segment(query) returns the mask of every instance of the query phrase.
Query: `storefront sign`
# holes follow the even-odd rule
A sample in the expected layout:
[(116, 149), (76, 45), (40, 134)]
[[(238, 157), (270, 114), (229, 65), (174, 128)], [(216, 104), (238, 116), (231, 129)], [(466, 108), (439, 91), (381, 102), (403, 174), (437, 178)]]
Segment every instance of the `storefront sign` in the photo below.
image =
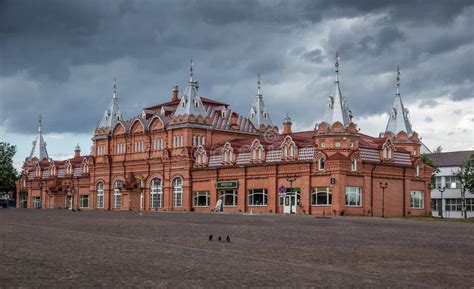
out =
[(236, 181), (221, 181), (216, 183), (216, 188), (219, 189), (234, 189), (238, 188), (238, 182)]

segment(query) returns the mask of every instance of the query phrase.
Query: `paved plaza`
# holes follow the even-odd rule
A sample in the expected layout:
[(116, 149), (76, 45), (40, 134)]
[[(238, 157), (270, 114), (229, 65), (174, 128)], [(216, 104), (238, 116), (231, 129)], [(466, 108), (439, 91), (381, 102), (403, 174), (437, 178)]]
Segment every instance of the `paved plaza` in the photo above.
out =
[[(328, 286), (345, 287), (458, 287), (468, 288), (474, 286), (474, 223), (439, 222), (353, 217), (319, 218), (312, 216), (177, 213), (141, 212), (107, 212), (87, 211), (0, 209), (0, 287), (108, 287), (113, 288), (136, 287), (320, 287)], [(232, 238), (230, 243), (217, 241), (217, 236)], [(211, 233), (215, 241), (207, 240)]]

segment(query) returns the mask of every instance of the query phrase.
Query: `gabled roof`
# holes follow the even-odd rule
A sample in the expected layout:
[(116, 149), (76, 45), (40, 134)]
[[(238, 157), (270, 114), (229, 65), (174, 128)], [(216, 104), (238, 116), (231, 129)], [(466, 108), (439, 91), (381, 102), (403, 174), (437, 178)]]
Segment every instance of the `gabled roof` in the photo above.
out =
[(469, 150), (471, 151), (457, 151), (451, 152), (437, 153), (427, 154), (427, 155), (437, 166), (441, 167), (456, 166), (460, 166), (469, 158), (470, 154), (474, 152), (473, 150)]

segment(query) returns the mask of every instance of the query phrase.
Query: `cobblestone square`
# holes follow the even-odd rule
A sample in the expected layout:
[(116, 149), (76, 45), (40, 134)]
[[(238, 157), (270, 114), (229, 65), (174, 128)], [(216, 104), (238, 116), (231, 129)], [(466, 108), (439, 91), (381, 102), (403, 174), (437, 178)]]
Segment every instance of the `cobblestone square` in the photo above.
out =
[[(106, 212), (88, 211), (0, 209), (1, 288), (20, 287), (102, 287), (118, 288), (131, 287), (301, 287), (443, 287), (468, 288), (474, 286), (472, 268), (474, 256), (474, 223), (437, 222), (355, 217), (320, 218), (312, 216), (137, 212)], [(228, 234), (231, 239), (230, 243), (216, 241), (218, 235), (224, 239)], [(211, 233), (214, 237), (213, 242), (207, 239)]]

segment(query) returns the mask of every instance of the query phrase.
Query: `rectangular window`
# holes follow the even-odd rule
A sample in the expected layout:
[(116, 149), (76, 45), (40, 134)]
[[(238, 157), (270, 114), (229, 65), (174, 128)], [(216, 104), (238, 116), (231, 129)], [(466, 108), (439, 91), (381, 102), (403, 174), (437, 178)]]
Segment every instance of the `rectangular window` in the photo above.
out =
[(220, 198), (223, 202), (223, 206), (237, 206), (238, 196), (238, 191), (236, 190), (223, 190), (219, 191), (219, 200)]
[(461, 188), (461, 184), (459, 178), (458, 178), (454, 176), (446, 176), (445, 179), (445, 185), (447, 189), (459, 189)]
[(153, 140), (153, 149), (155, 150), (159, 150), (163, 149), (163, 140), (162, 138), (158, 138)]
[(33, 200), (33, 207), (37, 209), (41, 208), (41, 197), (34, 197)]
[(80, 198), (80, 208), (89, 208), (89, 195), (81, 195)]
[(345, 197), (346, 201), (346, 206), (353, 206), (360, 207), (361, 205), (361, 188), (359, 187), (346, 187), (346, 193)]
[(209, 191), (195, 191), (197, 192), (193, 192), (193, 206), (196, 207), (208, 207), (209, 205), (209, 199), (210, 199), (209, 195)]
[(97, 208), (103, 208), (104, 199), (104, 195), (97, 195)]
[(311, 204), (314, 206), (327, 206), (332, 205), (332, 191), (330, 187), (320, 187), (316, 188), (313, 188), (313, 190), (311, 198)]
[(410, 203), (411, 208), (419, 209), (423, 209), (424, 207), (423, 191), (411, 191), (410, 196)]
[(267, 206), (268, 198), (268, 194), (266, 189), (253, 189), (248, 191), (248, 205), (251, 206)]

